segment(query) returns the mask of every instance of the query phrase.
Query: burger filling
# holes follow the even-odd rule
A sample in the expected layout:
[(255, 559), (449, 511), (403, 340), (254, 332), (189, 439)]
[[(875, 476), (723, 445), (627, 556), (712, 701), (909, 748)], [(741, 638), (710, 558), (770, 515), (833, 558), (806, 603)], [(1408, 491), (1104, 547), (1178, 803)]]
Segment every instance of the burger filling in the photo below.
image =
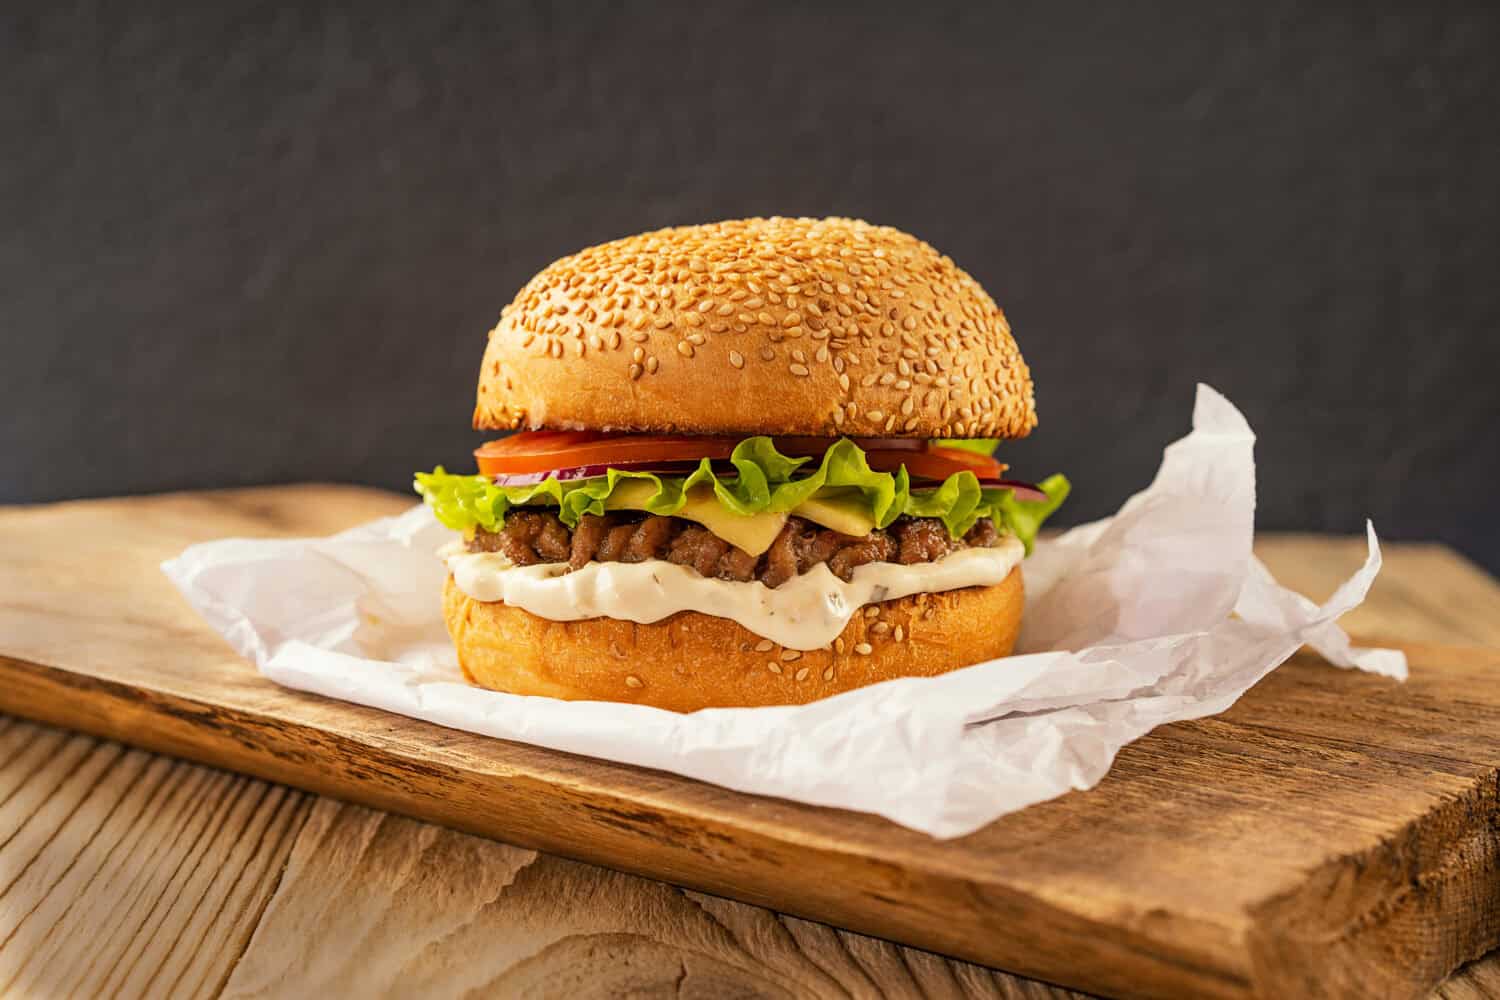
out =
[(994, 442), (930, 442), (906, 439), (726, 438), (539, 431), (513, 435), (477, 449), (479, 475), (453, 475), (440, 468), (416, 476), (416, 488), (442, 524), (463, 533), (468, 553), (497, 553), (504, 566), (549, 566), (566, 575), (596, 563), (666, 562), (690, 570), (706, 581), (758, 582), (774, 590), (822, 565), (845, 585), (867, 564), (920, 569), (964, 550), (1030, 549), (1039, 526), (1068, 495), (1068, 482), (1056, 475), (1037, 485), (1004, 479), (1006, 467), (990, 456)]
[(704, 577), (741, 582), (757, 581), (774, 588), (822, 563), (837, 577), (848, 582), (858, 566), (882, 561), (909, 565), (932, 562), (963, 548), (993, 548), (1002, 537), (991, 518), (979, 518), (960, 538), (954, 538), (938, 518), (901, 516), (886, 529), (875, 529), (862, 536), (844, 534), (799, 517), (787, 518), (770, 547), (756, 556), (720, 538), (706, 527), (681, 518), (632, 511), (583, 516), (572, 530), (553, 512), (522, 509), (511, 512), (497, 532), (477, 528), (465, 543), (468, 552), (499, 552), (517, 566), (567, 562), (569, 570), (579, 570), (591, 562), (637, 563), (656, 559), (691, 568)]

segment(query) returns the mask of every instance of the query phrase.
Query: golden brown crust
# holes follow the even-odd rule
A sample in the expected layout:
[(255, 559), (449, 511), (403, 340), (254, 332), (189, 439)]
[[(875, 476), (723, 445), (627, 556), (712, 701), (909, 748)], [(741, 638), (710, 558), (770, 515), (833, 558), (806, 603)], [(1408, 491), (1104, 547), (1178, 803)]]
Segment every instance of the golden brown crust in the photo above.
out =
[(666, 229), (595, 246), (558, 261), (533, 278), (503, 311), (484, 356), (473, 423), (477, 429), (548, 428), (723, 434), (799, 434), (823, 436), (1022, 437), (1036, 424), (1031, 378), (1002, 312), (974, 279), (926, 243), (898, 230), (853, 220), (771, 218)]
[(1018, 633), (1025, 596), (1019, 567), (998, 585), (911, 596), (866, 607), (850, 621), (832, 648), (800, 652), (775, 645), (730, 620), (687, 611), (647, 625), (605, 618), (558, 623), (501, 603), (476, 602), (459, 590), (450, 575), (444, 590), (444, 614), (466, 678), (479, 686), (515, 693), (578, 700), (633, 702), (683, 712), (705, 708), (800, 704), (899, 676), (931, 676), (1011, 653)]

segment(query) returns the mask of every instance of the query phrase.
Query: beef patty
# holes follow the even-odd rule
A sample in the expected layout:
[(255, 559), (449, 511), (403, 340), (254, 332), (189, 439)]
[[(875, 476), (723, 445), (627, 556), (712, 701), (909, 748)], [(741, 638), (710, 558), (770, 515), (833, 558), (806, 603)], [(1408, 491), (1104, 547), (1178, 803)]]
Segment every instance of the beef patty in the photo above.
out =
[(527, 509), (511, 510), (500, 532), (477, 531), (466, 545), (471, 552), (499, 551), (517, 565), (566, 562), (574, 571), (593, 561), (641, 562), (653, 558), (691, 567), (703, 576), (743, 582), (757, 579), (773, 588), (823, 562), (841, 579), (849, 581), (856, 567), (871, 562), (922, 563), (935, 561), (959, 548), (996, 546), (1001, 536), (990, 518), (980, 518), (962, 539), (952, 539), (940, 519), (899, 517), (890, 527), (859, 538), (842, 534), (790, 516), (768, 551), (757, 557), (727, 543), (703, 527), (688, 520), (629, 511), (585, 516), (571, 532), (554, 513)]

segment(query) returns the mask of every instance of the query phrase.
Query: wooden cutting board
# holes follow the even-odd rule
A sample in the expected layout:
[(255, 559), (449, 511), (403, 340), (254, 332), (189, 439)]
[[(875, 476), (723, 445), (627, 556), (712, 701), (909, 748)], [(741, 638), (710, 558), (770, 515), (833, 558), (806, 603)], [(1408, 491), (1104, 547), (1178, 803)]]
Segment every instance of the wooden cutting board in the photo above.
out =
[(0, 509), (0, 709), (521, 844), (714, 892), (1080, 988), (1123, 995), (1265, 996), (1415, 996), (1460, 963), (1500, 943), (1500, 652), (1437, 646), (1408, 647), (1414, 674), (1405, 686), (1297, 657), (1220, 717), (1164, 727), (1122, 751), (1112, 772), (1096, 789), (1033, 807), (959, 841), (937, 842), (873, 817), (747, 796), (673, 776), (476, 736), (276, 687), (263, 679), (199, 621), (156, 567), (190, 543), (215, 537), (320, 534), (401, 509), (408, 500), (376, 491), (334, 487), (285, 487)]

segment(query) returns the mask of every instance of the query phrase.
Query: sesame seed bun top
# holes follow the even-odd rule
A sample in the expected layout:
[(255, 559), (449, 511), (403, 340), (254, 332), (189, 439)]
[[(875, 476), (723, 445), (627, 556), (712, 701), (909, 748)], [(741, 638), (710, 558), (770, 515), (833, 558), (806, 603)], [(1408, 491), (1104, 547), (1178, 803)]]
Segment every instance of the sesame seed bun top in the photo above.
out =
[(491, 333), (480, 376), (474, 426), (479, 429), (548, 428), (684, 433), (1019, 438), (1036, 426), (1032, 380), (1001, 310), (973, 278), (926, 243), (895, 229), (847, 219), (769, 218), (665, 229), (594, 246), (551, 264), (524, 286)]

